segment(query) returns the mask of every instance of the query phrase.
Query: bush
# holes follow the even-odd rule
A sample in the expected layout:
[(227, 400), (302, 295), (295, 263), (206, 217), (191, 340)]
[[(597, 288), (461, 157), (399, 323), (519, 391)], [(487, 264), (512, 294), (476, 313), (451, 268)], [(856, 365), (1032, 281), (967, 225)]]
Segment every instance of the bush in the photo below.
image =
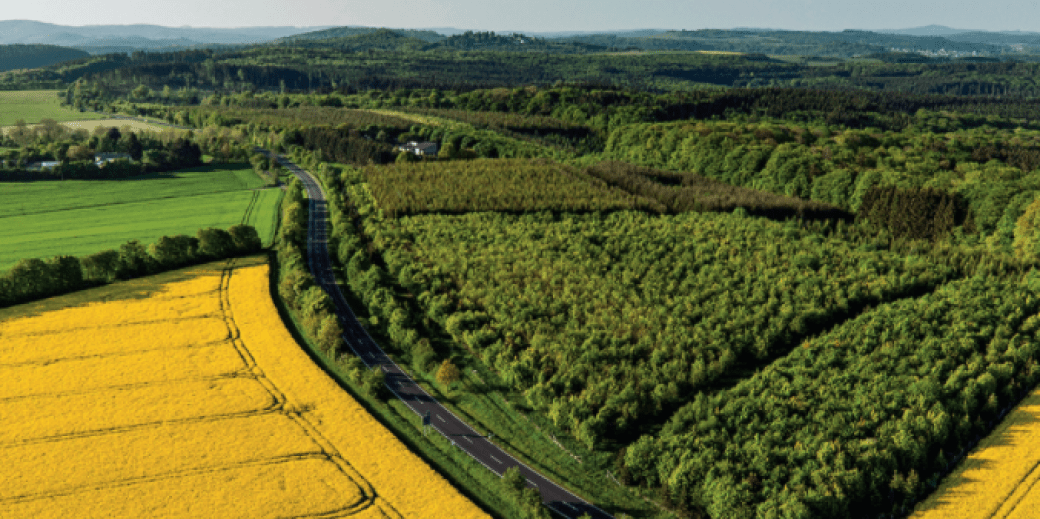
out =
[(238, 253), (247, 254), (257, 252), (262, 248), (262, 243), (258, 233), (254, 227), (240, 224), (231, 227), (227, 230), (231, 237), (234, 247)]
[(197, 234), (199, 245), (199, 252), (205, 257), (214, 259), (228, 257), (237, 251), (231, 234), (223, 229), (209, 228), (205, 229), (200, 229)]
[(335, 315), (331, 314), (326, 316), (322, 319), (320, 328), (317, 339), (318, 344), (321, 349), (328, 354), (334, 354), (338, 352), (343, 340), (343, 330), (338, 321)]
[(447, 388), (453, 383), (461, 379), (461, 371), (452, 363), (450, 359), (445, 359), (438, 370), (436, 376), (438, 382)]

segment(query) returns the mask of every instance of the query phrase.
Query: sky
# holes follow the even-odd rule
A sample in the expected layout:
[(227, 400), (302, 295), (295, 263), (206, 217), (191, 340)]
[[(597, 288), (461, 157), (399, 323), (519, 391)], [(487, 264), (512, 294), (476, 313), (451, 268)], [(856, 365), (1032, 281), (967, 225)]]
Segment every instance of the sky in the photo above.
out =
[(21, 1), (5, 0), (0, 19), (34, 20), (65, 25), (113, 25), (142, 23), (170, 26), (217, 27), (282, 26), (332, 26), (355, 25), (401, 28), (455, 27), (460, 29), (533, 32), (644, 29), (685, 29), (753, 27), (795, 30), (896, 29), (935, 24), (964, 29), (1040, 31), (1040, 4), (1033, 0), (579, 0), (259, 0), (43, 0)]

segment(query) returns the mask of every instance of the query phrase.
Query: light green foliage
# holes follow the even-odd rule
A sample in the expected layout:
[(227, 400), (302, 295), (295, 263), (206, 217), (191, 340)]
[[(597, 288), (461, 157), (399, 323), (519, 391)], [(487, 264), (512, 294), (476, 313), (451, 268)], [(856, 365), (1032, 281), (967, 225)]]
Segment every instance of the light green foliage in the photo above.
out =
[(153, 243), (163, 236), (182, 234), (194, 235), (201, 227), (227, 228), (240, 222), (256, 226), (263, 243), (269, 243), (273, 237), (276, 209), (281, 196), (280, 190), (252, 191), (261, 181), (248, 169), (198, 168), (178, 173), (173, 178), (153, 177), (122, 181), (49, 181), (3, 184), (0, 190), (0, 269), (8, 268), (21, 258), (48, 257), (61, 254), (80, 256), (115, 247), (133, 238), (143, 243)]
[(208, 166), (162, 175), (150, 175), (124, 181), (70, 181), (60, 182), (46, 181), (23, 183), (3, 183), (0, 192), (0, 218), (12, 216), (35, 214), (162, 199), (177, 198), (224, 192), (249, 190), (262, 187), (262, 181), (248, 168), (231, 166)]
[(801, 339), (844, 319), (860, 307), (904, 296), (942, 282), (951, 270), (920, 259), (905, 260), (887, 252), (864, 252), (838, 239), (825, 239), (790, 225), (726, 214), (691, 213), (664, 218), (629, 211), (605, 215), (569, 215), (556, 218), (546, 212), (516, 216), (484, 213), (459, 216), (417, 216), (392, 220), (384, 227), (371, 223), (366, 230), (381, 247), (391, 274), (415, 294), (427, 313), (461, 344), (475, 352), (516, 388), (525, 392), (528, 401), (592, 447), (603, 437), (640, 429), (652, 417), (720, 379), (784, 353)]
[(471, 211), (521, 211), (554, 210), (587, 211), (645, 208), (652, 205), (649, 201), (625, 192), (568, 166), (542, 159), (479, 159), (467, 161), (407, 163), (367, 167), (365, 171), (372, 193), (379, 202), (379, 207), (388, 214), (402, 215), (432, 212), (455, 213)]
[(1031, 202), (1026, 208), (1023, 214), (1017, 219), (1014, 231), (1014, 237), (1013, 246), (1017, 257), (1024, 259), (1034, 261), (1040, 256), (1040, 200)]

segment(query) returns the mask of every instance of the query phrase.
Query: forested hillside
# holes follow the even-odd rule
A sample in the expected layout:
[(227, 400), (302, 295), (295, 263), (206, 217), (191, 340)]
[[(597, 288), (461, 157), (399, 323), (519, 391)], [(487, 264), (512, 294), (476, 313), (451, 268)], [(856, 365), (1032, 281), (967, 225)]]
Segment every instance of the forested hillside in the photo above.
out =
[(32, 69), (87, 57), (88, 53), (75, 49), (50, 45), (35, 45), (14, 44), (10, 45), (0, 45), (0, 72), (17, 69)]
[(922, 94), (1029, 96), (1040, 93), (1035, 81), (1039, 64), (1013, 61), (989, 63), (885, 63), (876, 59), (837, 60), (825, 63), (795, 63), (752, 54), (716, 54), (692, 52), (605, 53), (602, 48), (576, 43), (483, 33), (463, 34), (435, 43), (420, 43), (418, 39), (392, 31), (380, 31), (328, 41), (308, 40), (307, 46), (263, 45), (249, 48), (161, 53), (110, 54), (75, 63), (29, 73), (0, 75), (0, 84), (62, 85), (84, 78), (97, 82), (114, 95), (124, 95), (141, 84), (158, 91), (165, 87), (230, 92), (248, 88), (270, 91), (364, 91), (372, 89), (429, 88), (456, 90), (530, 85), (549, 86), (558, 82), (579, 83), (657, 91), (679, 91), (708, 87), (792, 87), (827, 89), (889, 91)]

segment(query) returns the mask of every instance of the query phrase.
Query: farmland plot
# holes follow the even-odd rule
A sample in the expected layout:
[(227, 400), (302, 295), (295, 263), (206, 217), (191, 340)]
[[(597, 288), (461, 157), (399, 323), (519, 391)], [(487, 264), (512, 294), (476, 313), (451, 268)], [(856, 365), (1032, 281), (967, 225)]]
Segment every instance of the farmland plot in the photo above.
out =
[(483, 513), (416, 457), (315, 366), (285, 330), (270, 299), (267, 266), (245, 259), (240, 266), (217, 264), (196, 268), (193, 279), (171, 283), (145, 297), (106, 301), (0, 321), (0, 464), (0, 516), (5, 517), (445, 517), (484, 517)]
[(46, 181), (23, 183), (5, 183), (0, 191), (0, 270), (8, 269), (22, 258), (40, 258), (58, 255), (85, 255), (112, 248), (134, 239), (147, 244), (165, 235), (194, 234), (198, 229), (208, 227), (226, 228), (239, 223), (254, 225), (265, 244), (273, 239), (275, 216), (282, 192), (277, 189), (258, 189), (263, 184), (250, 168), (231, 165), (201, 167), (169, 174), (114, 181)]
[(1040, 479), (1040, 442), (1037, 438), (1040, 421), (1040, 392), (1034, 391), (986, 438), (980, 442), (978, 446), (926, 501), (919, 504), (913, 519), (964, 518), (983, 517), (1021, 519), (1035, 516), (1040, 507), (1040, 489), (1035, 487)]

